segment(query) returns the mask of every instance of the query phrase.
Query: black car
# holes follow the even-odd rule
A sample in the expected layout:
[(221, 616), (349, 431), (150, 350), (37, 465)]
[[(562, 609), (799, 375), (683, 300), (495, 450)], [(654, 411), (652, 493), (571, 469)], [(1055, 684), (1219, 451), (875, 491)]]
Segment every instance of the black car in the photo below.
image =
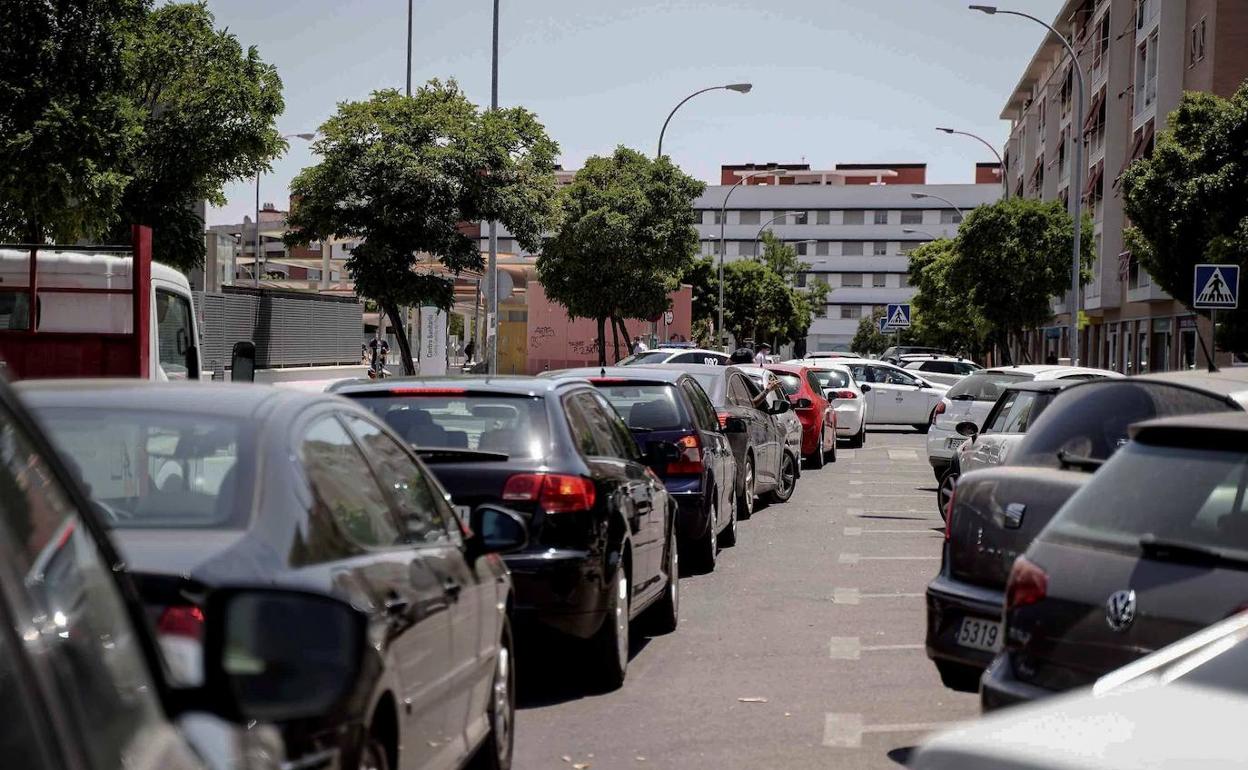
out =
[(735, 546), (737, 531), (736, 496), (734, 492), (736, 466), (729, 438), (719, 424), (714, 406), (694, 376), (677, 370), (635, 366), (580, 369), (554, 373), (550, 376), (584, 376), (600, 390), (625, 421), (643, 452), (652, 456), (666, 450), (674, 454), (670, 461), (653, 467), (679, 506), (678, 528), (681, 550), (699, 570), (713, 571), (719, 546)]
[(1129, 425), (1157, 417), (1201, 413), (1241, 411), (1248, 398), (1248, 372), (1230, 371), (1222, 373), (1186, 372), (1076, 383), (1062, 391), (1032, 425), (1004, 465), (963, 474), (957, 482), (948, 516), (940, 571), (927, 588), (926, 648), (947, 687), (972, 692), (979, 690), (980, 676), (1002, 645), (1001, 619), (1006, 582), (1015, 558), (1020, 555), (1060, 508), (1119, 446), (1126, 442)]
[(578, 641), (593, 674), (607, 689), (622, 685), (628, 664), (630, 621), (647, 611), (652, 629), (670, 632), (678, 625), (677, 506), (652, 468), (672, 459), (661, 446), (658, 455), (644, 456), (627, 427), (605, 396), (583, 378), (474, 377), (347, 382), (336, 385), (334, 391), (366, 406), (414, 446), (460, 507), (503, 503), (527, 519), (531, 535), (529, 548), (505, 557), (517, 591), (512, 612), (518, 635), (532, 639), (535, 631), (551, 631)]
[[(183, 685), (201, 684), (204, 674), (193, 652), (206, 639), (213, 609), (201, 598), (214, 588), (235, 583), (279, 586), (343, 600), (366, 613), (370, 654), (359, 676), (356, 697), (333, 713), (281, 724), (289, 753), (303, 762), (337, 754), (343, 767), (458, 767), (474, 756), (507, 766), (512, 752), (513, 648), (504, 607), (513, 600), (505, 568), (489, 551), (523, 546), (524, 524), (512, 513), (483, 507), (472, 514), (472, 534), (454, 513), (443, 489), (408, 447), (366, 409), (332, 396), (250, 385), (147, 383), (121, 380), (23, 383), (21, 393), (86, 484), (132, 572), (172, 672)], [(303, 644), (294, 624), (277, 635), (295, 645)]]
[[(747, 520), (753, 513), (757, 496), (764, 496), (767, 501), (783, 503), (790, 499), (795, 489), (800, 469), (800, 457), (787, 446), (785, 428), (772, 416), (790, 411), (792, 407), (787, 398), (764, 399), (752, 378), (735, 366), (717, 366), (686, 364), (652, 365), (655, 369), (675, 369), (693, 375), (710, 398), (716, 410), (720, 424), (729, 437), (737, 467), (737, 517)], [(768, 405), (766, 411), (755, 404)]]
[(1248, 588), (1248, 415), (1219, 414), (1151, 421), (1134, 427), (1132, 440), (1064, 505), (1013, 566), (1006, 587), (1004, 650), (983, 677), (981, 698), (985, 711), (1093, 684), (1099, 677), (1244, 609)]

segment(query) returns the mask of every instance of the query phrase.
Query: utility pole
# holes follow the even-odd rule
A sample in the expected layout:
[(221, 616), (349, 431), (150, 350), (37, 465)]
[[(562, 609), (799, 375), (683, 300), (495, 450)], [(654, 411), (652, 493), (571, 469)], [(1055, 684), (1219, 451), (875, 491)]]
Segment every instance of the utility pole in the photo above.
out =
[[(498, 368), (497, 354), (499, 321), (498, 316), (499, 310), (498, 306), (497, 223), (493, 221), (488, 224), (489, 254), (487, 269), (486, 355), (488, 356), (488, 373), (492, 375), (497, 374)], [(498, 80), (499, 0), (493, 0), (492, 59), (491, 86), (491, 111), (498, 110)]]

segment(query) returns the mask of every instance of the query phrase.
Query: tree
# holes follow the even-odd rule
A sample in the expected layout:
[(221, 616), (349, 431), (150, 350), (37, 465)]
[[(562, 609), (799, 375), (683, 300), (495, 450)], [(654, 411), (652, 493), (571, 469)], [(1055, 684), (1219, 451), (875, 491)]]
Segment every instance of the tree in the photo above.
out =
[(885, 316), (885, 311), (881, 309), (875, 309), (870, 317), (864, 317), (860, 319), (855, 335), (851, 341), (850, 347), (853, 352), (863, 355), (878, 355), (891, 346), (898, 344), (904, 345), (916, 343), (916, 335), (913, 328), (900, 330), (896, 332), (881, 332), (879, 326), (880, 322)]
[(621, 146), (609, 157), (590, 157), (571, 182), (559, 192), (563, 226), (544, 243), (536, 269), (547, 296), (565, 308), (572, 317), (596, 319), (599, 364), (606, 365), (606, 320), (655, 317), (669, 308), (668, 294), (677, 286), (678, 279), (693, 262), (698, 243), (693, 202), (703, 192), (704, 184), (684, 174), (665, 157), (655, 160)]
[[(1019, 197), (976, 208), (961, 225), (955, 243), (957, 260), (945, 276), (949, 290), (982, 316), (988, 336), (1003, 348), (1005, 356), (1009, 358), (1009, 343), (1026, 329), (1042, 326), (1052, 317), (1051, 299), (1068, 291), (1071, 283), (1071, 257), (1073, 242), (1073, 221), (1059, 201), (1042, 202)], [(1089, 268), (1093, 259), (1093, 231), (1090, 220), (1085, 218), (1081, 248), (1081, 283), (1090, 280)]]
[(965, 354), (977, 359), (982, 356), (990, 328), (979, 308), (971, 305), (963, 294), (953, 290), (950, 284), (950, 275), (959, 269), (959, 256), (954, 240), (940, 239), (922, 245), (910, 255), (909, 270), (910, 284), (918, 290), (912, 300), (914, 319), (914, 337), (922, 344)]
[[(1209, 93), (1188, 92), (1168, 120), (1168, 128), (1158, 134), (1152, 157), (1135, 161), (1121, 178), (1125, 212), (1133, 224), (1126, 237), (1128, 249), (1164, 291), (1191, 307), (1194, 264), (1206, 262), (1248, 265), (1248, 159), (1243, 152), (1248, 143), (1248, 84), (1243, 84), (1229, 100)], [(1219, 342), (1227, 349), (1238, 351), (1248, 349), (1248, 305), (1219, 315)]]
[(455, 82), (432, 80), (409, 98), (394, 90), (376, 91), (368, 101), (341, 103), (336, 114), (323, 124), (313, 148), (320, 162), (302, 171), (291, 184), (293, 205), (287, 242), (298, 243), (334, 237), (362, 239), (346, 263), (359, 295), (376, 301), (391, 319), (407, 374), (416, 371), (399, 306), (434, 305), (447, 310), (453, 301), (453, 281), (442, 275), (415, 271), (418, 251), (432, 255), (452, 274), (483, 267), (478, 243), (463, 232), (461, 222), (499, 221), (525, 249), (537, 250), (542, 232), (555, 223), (556, 186), (553, 171), (557, 147), (533, 114), (519, 107), (483, 113), (465, 97)]

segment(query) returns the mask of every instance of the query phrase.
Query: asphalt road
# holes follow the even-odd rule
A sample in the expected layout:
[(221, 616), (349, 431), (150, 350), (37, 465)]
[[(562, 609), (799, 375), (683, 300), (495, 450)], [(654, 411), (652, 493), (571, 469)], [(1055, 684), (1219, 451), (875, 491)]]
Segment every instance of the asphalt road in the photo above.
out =
[(738, 546), (724, 551), (714, 574), (684, 578), (679, 630), (637, 643), (624, 688), (608, 694), (586, 694), (550, 660), (521, 671), (514, 766), (519, 770), (550, 768), (670, 768), (695, 769), (899, 768), (925, 732), (978, 713), (977, 697), (945, 690), (923, 651), (925, 586), (937, 570), (943, 531), (921, 435), (911, 431), (872, 431), (864, 450), (841, 450), (838, 462), (819, 471), (805, 471), (790, 503), (765, 507), (740, 525)]

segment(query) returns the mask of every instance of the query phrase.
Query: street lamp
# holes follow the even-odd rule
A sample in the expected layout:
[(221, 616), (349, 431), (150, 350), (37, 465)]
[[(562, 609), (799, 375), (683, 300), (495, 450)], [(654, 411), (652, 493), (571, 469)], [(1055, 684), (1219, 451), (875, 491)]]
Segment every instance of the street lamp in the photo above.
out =
[(917, 234), (924, 235), (934, 240), (938, 240), (942, 237), (937, 236), (930, 232), (925, 230), (912, 228), (903, 228), (903, 233), (908, 234)]
[(965, 217), (963, 211), (954, 203), (948, 199), (934, 194), (914, 192), (911, 196), (914, 200), (931, 199), (938, 200), (946, 204), (956, 212), (960, 219)]
[(1003, 193), (1003, 197), (1008, 200), (1009, 196), (1009, 185), (1006, 173), (1005, 163), (999, 151), (990, 143), (981, 137), (975, 134), (946, 127), (937, 127), (936, 130), (950, 135), (960, 135), (970, 137), (984, 144), (993, 154), (996, 158), (998, 162), (1004, 188)]
[(1051, 25), (1037, 17), (1017, 11), (1001, 10), (994, 6), (982, 5), (970, 5), (969, 9), (992, 15), (998, 14), (1018, 16), (1032, 21), (1044, 27), (1057, 37), (1069, 54), (1077, 80), (1077, 89), (1070, 141), (1072, 146), (1073, 168), (1070, 181), (1069, 206), (1073, 222), (1073, 235), (1069, 343), (1070, 358), (1073, 364), (1079, 364), (1079, 329), (1082, 223), (1082, 182), (1084, 160), (1082, 140), (1080, 136), (1084, 120), (1085, 98), (1085, 75), (1075, 50), (1067, 38)]
[[(261, 250), (260, 221), (260, 183), (261, 175), (259, 167), (256, 172), (255, 183), (255, 219), (254, 246), (255, 250), (252, 268), (253, 272), (253, 286), (259, 290), (260, 284)], [(282, 140), (297, 138), (310, 142), (317, 135), (313, 132), (305, 132), (301, 133), (287, 134), (280, 136)]]
[(669, 123), (673, 115), (687, 102), (691, 99), (699, 95), (710, 91), (719, 90), (729, 90), (744, 94), (749, 92), (752, 88), (752, 84), (748, 83), (736, 83), (706, 88), (695, 92), (686, 97), (682, 100), (674, 107), (665, 120), (660, 133), (656, 158), (662, 157), (662, 149), (664, 134)]
[[(722, 346), (723, 343), (724, 325), (724, 259), (726, 251), (726, 244), (725, 229), (727, 204), (733, 192), (744, 183), (755, 176), (764, 175), (775, 175), (781, 173), (781, 169), (774, 168), (760, 169), (743, 175), (727, 192), (721, 206), (720, 218), (721, 228), (718, 267), (717, 273), (719, 282), (717, 339)], [(747, 90), (749, 84), (742, 84)]]
[[(486, 343), (487, 373), (491, 375), (497, 374), (498, 360), (498, 305), (499, 301), (498, 280), (498, 251), (497, 222), (492, 220), (488, 224), (488, 235), (489, 249), (487, 269), (487, 294)], [(498, 111), (499, 55), (499, 0), (493, 0), (491, 78), (491, 111)]]
[(759, 245), (763, 231), (770, 225), (779, 220), (787, 218), (789, 216), (803, 213), (798, 211), (786, 211), (774, 217), (763, 224), (756, 235), (755, 242), (755, 257), (760, 256)]

